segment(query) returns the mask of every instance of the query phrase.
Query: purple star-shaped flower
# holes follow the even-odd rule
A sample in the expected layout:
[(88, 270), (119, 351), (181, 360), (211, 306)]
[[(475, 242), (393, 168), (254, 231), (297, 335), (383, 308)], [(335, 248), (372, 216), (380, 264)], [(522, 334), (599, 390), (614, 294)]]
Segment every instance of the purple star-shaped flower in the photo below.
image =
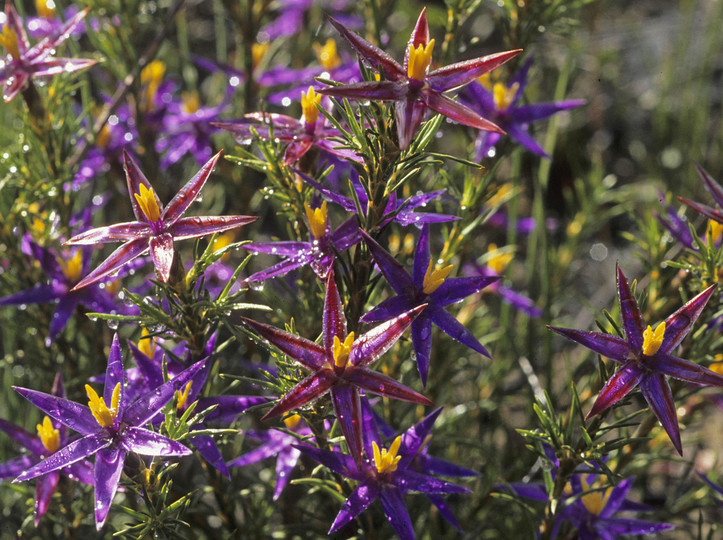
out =
[(250, 430), (243, 432), (247, 437), (260, 441), (260, 445), (253, 450), (242, 455), (227, 463), (228, 467), (235, 467), (248, 465), (270, 457), (276, 457), (276, 483), (273, 496), (273, 500), (278, 500), (283, 490), (289, 482), (292, 471), (296, 465), (301, 454), (300, 450), (293, 445), (299, 444), (299, 437), (312, 437), (312, 432), (300, 416), (295, 414), (284, 419), (285, 427), (299, 436), (297, 437), (276, 429), (262, 430)]
[(79, 289), (96, 282), (115, 272), (125, 264), (149, 251), (160, 279), (165, 282), (169, 280), (174, 254), (174, 241), (199, 237), (232, 229), (254, 221), (255, 217), (241, 216), (180, 217), (196, 199), (220, 156), (220, 152), (210, 159), (201, 169), (175, 196), (164, 208), (142, 172), (131, 156), (124, 150), (124, 164), (131, 203), (137, 221), (111, 225), (90, 230), (75, 236), (65, 243), (72, 245), (81, 245), (121, 241), (125, 242), (94, 270), (79, 282), (73, 289)]
[(326, 205), (325, 200), (320, 207), (313, 210), (305, 204), (310, 232), (310, 241), (253, 242), (242, 247), (248, 251), (283, 256), (284, 260), (264, 270), (257, 272), (246, 278), (245, 283), (252, 283), (287, 274), (291, 271), (309, 264), (320, 279), (326, 279), (331, 269), (337, 253), (342, 252), (359, 242), (361, 238), (357, 221), (357, 217), (353, 216), (343, 223), (336, 230), (331, 231), (328, 223)]
[(175, 441), (142, 427), (147, 424), (204, 365), (204, 360), (197, 362), (172, 379), (130, 403), (125, 397), (123, 365), (119, 341), (116, 334), (112, 343), (106, 372), (104, 392), (102, 398), (87, 384), (86, 388), (89, 399), (89, 407), (56, 396), (18, 387), (12, 387), (20, 394), (52, 418), (80, 433), (82, 437), (72, 442), (18, 476), (15, 482), (28, 480), (68, 466), (96, 453), (94, 474), (95, 494), (95, 514), (97, 530), (101, 530), (109, 511), (111, 502), (117, 489), (127, 451), (143, 455), (156, 456), (182, 456), (191, 454), (191, 450)]
[(322, 104), (320, 95), (316, 94), (314, 88), (310, 86), (307, 93), (302, 92), (302, 107), (303, 115), (301, 121), (286, 115), (275, 113), (250, 113), (245, 115), (242, 121), (233, 123), (219, 122), (211, 123), (216, 127), (232, 132), (239, 144), (249, 144), (253, 139), (254, 131), (261, 137), (268, 140), (272, 139), (289, 143), (285, 151), (283, 163), (287, 166), (293, 165), (314, 147), (340, 158), (361, 163), (361, 158), (352, 150), (340, 147), (342, 144), (328, 139), (335, 137), (340, 138), (341, 134), (333, 127), (328, 125), (328, 120), (323, 115), (319, 119), (319, 111), (316, 106), (328, 106), (328, 103)]
[[(440, 470), (434, 467), (430, 469), (420, 468), (420, 457), (434, 422), (441, 412), (441, 408), (431, 413), (421, 421), (396, 438), (388, 449), (383, 449), (380, 435), (369, 415), (365, 415), (364, 444), (368, 458), (358, 466), (349, 456), (337, 451), (330, 451), (306, 445), (297, 445), (301, 451), (338, 474), (356, 480), (359, 484), (347, 499), (329, 530), (329, 535), (347, 524), (367, 508), (374, 500), (379, 499), (390, 524), (402, 540), (414, 539), (414, 532), (411, 520), (404, 502), (404, 495), (411, 491), (424, 493), (433, 500), (444, 493), (468, 493), (469, 489), (434, 477), (431, 473), (447, 474), (444, 467)], [(426, 464), (440, 465), (426, 456), (421, 461)]]
[[(59, 422), (50, 420), (46, 415), (41, 424), (37, 424), (38, 435), (34, 435), (22, 428), (0, 417), (0, 429), (6, 433), (14, 441), (31, 453), (26, 454), (0, 464), (0, 479), (13, 478), (30, 468), (71, 442), (68, 436), (66, 427)], [(53, 471), (39, 478), (36, 489), (35, 502), (35, 516), (34, 521), (36, 528), (47, 510), (53, 494), (57, 486), (61, 473), (73, 480), (77, 480), (90, 485), (94, 484), (92, 465), (85, 460), (74, 463), (65, 468)], [(65, 393), (60, 373), (55, 378), (51, 394), (65, 399)]]
[(459, 123), (482, 130), (501, 132), (500, 128), (471, 109), (447, 97), (444, 93), (462, 87), (517, 55), (519, 50), (507, 51), (457, 63), (428, 72), (435, 40), (430, 40), (425, 8), (424, 7), (410, 37), (402, 66), (383, 51), (350, 30), (343, 24), (329, 17), (331, 23), (362, 59), (366, 63), (384, 75), (385, 80), (363, 82), (320, 89), (319, 93), (342, 98), (368, 100), (391, 101), (395, 102), (397, 129), (400, 147), (407, 148), (424, 118), (428, 108)]
[(431, 348), (431, 327), (433, 323), (449, 336), (470, 348), (486, 356), (491, 357), (483, 345), (460, 323), (443, 308), (458, 302), (499, 279), (499, 276), (462, 277), (445, 279), (452, 267), (433, 270), (429, 245), (429, 227), (425, 224), (420, 233), (414, 258), (413, 271), (411, 276), (393, 256), (363, 231), (361, 232), (377, 265), (397, 295), (384, 301), (363, 316), (360, 321), (367, 323), (385, 321), (411, 309), (426, 305), (424, 310), (411, 325), (412, 340), (422, 382), (426, 386)]
[[(523, 64), (521, 69), (511, 77), (508, 87), (501, 82), (491, 83), (474, 82), (465, 88), (460, 97), (460, 101), (483, 116), (490, 119), (506, 131), (511, 138), (535, 154), (548, 159), (550, 158), (544, 150), (528, 132), (529, 124), (549, 117), (561, 111), (585, 105), (586, 100), (573, 100), (521, 105), (521, 100), (528, 82), (528, 75), (532, 62), (532, 56)], [(494, 155), (492, 151), (502, 136), (499, 132), (480, 132), (476, 144), (476, 155), (478, 160)]]
[(431, 405), (430, 400), (389, 377), (367, 368), (393, 345), (424, 307), (422, 306), (408, 310), (359, 336), (348, 333), (341, 300), (334, 278), (334, 272), (329, 271), (323, 315), (322, 345), (249, 319), (240, 319), (243, 325), (312, 372), (280, 399), (262, 419), (272, 418), (317, 399), (329, 391), (336, 416), (350, 452), (356, 462), (361, 462), (362, 442), (360, 390), (410, 402)]
[(65, 327), (78, 306), (83, 305), (92, 311), (106, 313), (115, 312), (124, 313), (128, 311), (127, 307), (117, 303), (107, 288), (105, 283), (98, 283), (84, 289), (74, 290), (81, 277), (89, 269), (91, 258), (89, 248), (77, 248), (57, 254), (52, 250), (39, 245), (26, 233), (21, 244), (21, 250), (36, 260), (49, 278), (49, 282), (39, 284), (30, 289), (13, 294), (0, 299), (0, 306), (57, 302), (50, 324), (46, 344), (51, 344)]
[(0, 43), (5, 49), (7, 53), (5, 57), (0, 60), (0, 84), (4, 85), (3, 96), (5, 102), (10, 102), (33, 76), (40, 77), (54, 76), (63, 73), (68, 73), (87, 68), (95, 64), (96, 60), (84, 59), (58, 58), (54, 56), (56, 50), (73, 32), (87, 14), (90, 8), (78, 12), (67, 22), (51, 34), (32, 46), (21, 20), (12, 3), (8, 0), (5, 9), (5, 23), (0, 34)]
[(606, 382), (586, 418), (598, 414), (616, 403), (629, 394), (638, 385), (648, 404), (668, 434), (678, 453), (682, 455), (682, 448), (675, 406), (671, 390), (665, 376), (704, 386), (710, 385), (723, 386), (723, 376), (696, 364), (672, 355), (674, 351), (689, 332), (715, 290), (716, 284), (712, 285), (689, 301), (669, 317), (654, 330), (649, 326), (644, 330), (640, 309), (625, 277), (618, 265), (617, 270), (617, 281), (620, 309), (625, 335), (625, 339), (603, 333), (577, 330), (548, 326), (549, 329), (598, 353), (620, 364), (621, 368)]

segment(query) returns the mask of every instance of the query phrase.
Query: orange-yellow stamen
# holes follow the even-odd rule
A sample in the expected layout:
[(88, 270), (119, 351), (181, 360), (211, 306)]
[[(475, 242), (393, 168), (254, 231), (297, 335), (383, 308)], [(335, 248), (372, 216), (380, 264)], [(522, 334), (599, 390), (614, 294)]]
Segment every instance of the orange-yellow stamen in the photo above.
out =
[(301, 420), (301, 416), (297, 414), (293, 414), (283, 419), (286, 428), (291, 430), (295, 429)]
[(111, 399), (111, 404), (110, 408), (106, 405), (104, 401), (91, 386), (86, 384), (85, 387), (89, 401), (89, 406), (93, 415), (101, 427), (108, 427), (112, 426), (118, 413), (120, 396), (121, 384), (117, 383), (113, 391)]
[(514, 83), (511, 87), (507, 87), (502, 83), (498, 82), (494, 84), (492, 91), (496, 110), (506, 110), (514, 99), (519, 88), (519, 83)]
[(384, 449), (380, 450), (375, 440), (372, 442), (374, 462), (378, 473), (382, 474), (396, 471), (398, 464), (402, 457), (397, 455), (401, 444), (401, 436), (397, 436), (388, 450)]
[(145, 355), (149, 358), (153, 358), (155, 354), (156, 346), (156, 338), (154, 337), (148, 338), (149, 333), (145, 326), (142, 330), (141, 337), (137, 344), (138, 349)]
[(723, 224), (713, 220), (708, 220), (708, 227), (712, 238), (714, 242), (719, 241), (723, 232)]
[(321, 238), (326, 234), (327, 222), (327, 205), (326, 201), (323, 201), (321, 207), (313, 210), (305, 202), (304, 205), (310, 229), (315, 238)]
[(60, 443), (60, 437), (59, 430), (54, 427), (49, 417), (45, 416), (41, 424), (36, 424), (38, 435), (42, 443), (48, 452), (53, 453), (59, 449)]
[(324, 45), (318, 43), (314, 43), (313, 46), (315, 52), (318, 60), (325, 70), (330, 71), (341, 65), (341, 58), (338, 56), (336, 43), (332, 38), (328, 38)]
[(43, 18), (47, 19), (51, 19), (55, 17), (56, 11), (56, 6), (53, 0), (35, 0), (35, 4), (38, 15)]
[(317, 120), (319, 113), (317, 106), (321, 101), (321, 95), (316, 94), (313, 87), (309, 86), (308, 90), (305, 94), (302, 90), (301, 97), (302, 113), (303, 113), (305, 124), (313, 124)]
[(260, 43), (256, 43), (252, 44), (251, 55), (252, 53), (252, 67), (255, 69), (260, 63), (263, 58), (267, 52), (269, 48), (269, 42), (264, 42)]
[(6, 23), (3, 28), (2, 32), (0, 32), (0, 45), (2, 45), (12, 57), (12, 58), (16, 60), (20, 57), (20, 53), (17, 33)]
[(655, 354), (662, 345), (666, 324), (663, 322), (658, 325), (654, 332), (649, 324), (643, 335), (642, 354), (649, 356)]
[(435, 40), (433, 39), (427, 43), (426, 47), (421, 44), (418, 45), (416, 49), (410, 43), (409, 47), (407, 73), (408, 71), (408, 77), (419, 81), (424, 80), (429, 66), (431, 62), (431, 58), (434, 46)]
[(335, 366), (342, 368), (347, 365), (355, 336), (354, 332), (350, 332), (343, 342), (336, 336), (334, 336), (332, 351)]
[(200, 108), (200, 100), (199, 96), (197, 92), (182, 92), (182, 107), (184, 111), (189, 114), (193, 114), (197, 112)]
[(79, 282), (82, 272), (82, 251), (78, 249), (72, 257), (66, 260), (58, 257), (57, 260), (64, 275), (65, 275), (69, 282), (74, 283)]
[(431, 259), (430, 261), (424, 277), (422, 289), (425, 294), (430, 294), (437, 290), (442, 285), (453, 268), (453, 265), (448, 265), (444, 267), (433, 270), (433, 262)]
[(156, 94), (164, 76), (166, 67), (162, 61), (158, 60), (155, 60), (145, 66), (141, 72), (141, 82), (145, 87), (146, 91), (145, 93), (143, 106), (145, 110), (151, 110), (153, 106), (153, 102), (155, 98)]
[(160, 219), (160, 210), (152, 188), (147, 188), (144, 184), (140, 184), (140, 193), (134, 195), (144, 214), (149, 221), (156, 222)]
[[(513, 257), (513, 253), (505, 253), (501, 252), (491, 256), (487, 263), (489, 268), (498, 275), (502, 274)], [(498, 247), (492, 242), (488, 247), (488, 253), (492, 253), (498, 250)]]
[(182, 390), (178, 390), (176, 393), (177, 405), (177, 410), (182, 410), (186, 405), (188, 399), (189, 393), (192, 387), (192, 379), (184, 386)]
[[(613, 489), (612, 487), (608, 487), (607, 489), (588, 493), (582, 496), (581, 499), (584, 505), (589, 512), (594, 515), (600, 515), (605, 508), (607, 504)], [(585, 491), (589, 490), (591, 487), (586, 478), (583, 477), (581, 481), (582, 486)]]

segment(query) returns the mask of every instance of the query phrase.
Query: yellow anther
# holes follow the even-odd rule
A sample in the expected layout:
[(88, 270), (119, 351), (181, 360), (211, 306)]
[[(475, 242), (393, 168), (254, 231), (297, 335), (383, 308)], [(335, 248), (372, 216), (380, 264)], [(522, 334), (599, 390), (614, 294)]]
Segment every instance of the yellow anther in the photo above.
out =
[[(584, 505), (589, 512), (594, 515), (600, 515), (605, 508), (607, 504), (613, 489), (612, 487), (608, 487), (607, 489), (588, 493), (582, 496), (581, 499)], [(591, 487), (584, 476), (581, 480), (582, 487), (585, 491), (589, 490)]]
[(103, 148), (107, 148), (111, 140), (111, 131), (109, 125), (106, 123), (98, 133), (96, 137), (96, 143), (98, 147)]
[(261, 61), (268, 51), (269, 47), (269, 42), (264, 42), (260, 43), (256, 43), (252, 44), (251, 55), (252, 53), (252, 68), (255, 69), (259, 65)]
[(453, 268), (453, 265), (448, 265), (444, 267), (433, 270), (433, 262), (431, 259), (430, 261), (424, 277), (422, 288), (424, 294), (430, 294), (437, 290), (442, 285)]
[(184, 111), (189, 114), (193, 114), (197, 112), (200, 108), (200, 100), (199, 96), (197, 92), (182, 92), (182, 107)]
[(60, 257), (56, 258), (63, 273), (70, 283), (75, 283), (80, 280), (82, 272), (82, 251), (78, 248), (73, 256), (66, 260)]
[(717, 361), (716, 362), (708, 366), (710, 370), (720, 375), (723, 375), (723, 363), (719, 357), (721, 355), (716, 355), (715, 360)]
[(145, 87), (145, 93), (143, 106), (146, 111), (152, 109), (154, 99), (164, 76), (166, 68), (164, 63), (159, 60), (154, 60), (144, 67), (140, 74), (141, 82)]
[(519, 88), (519, 83), (514, 83), (511, 87), (507, 87), (502, 83), (498, 82), (494, 84), (492, 91), (496, 110), (506, 110), (514, 99)]
[(372, 441), (374, 457), (374, 461), (377, 471), (381, 474), (393, 472), (397, 469), (397, 466), (402, 456), (397, 456), (401, 443), (401, 436), (397, 436), (391, 445), (388, 451), (385, 449), (380, 450), (376, 442), (377, 441)]
[(411, 45), (409, 46), (408, 63), (407, 69), (408, 73), (408, 77), (421, 81), (425, 78), (428, 68), (431, 62), (431, 58), (434, 46), (435, 40), (431, 39), (427, 44), (425, 48), (421, 43), (416, 49)]
[(341, 65), (341, 60), (337, 52), (336, 42), (330, 37), (323, 46), (319, 43), (314, 43), (313, 47), (319, 62), (324, 68), (325, 70), (330, 71)]
[(493, 83), (491, 74), (490, 73), (486, 73), (478, 77), (477, 81), (485, 88), (490, 91), (491, 91), (493, 87)]
[(189, 393), (192, 387), (192, 380), (190, 380), (183, 388), (182, 390), (178, 390), (176, 393), (177, 406), (177, 410), (182, 410), (186, 405), (188, 399)]
[(313, 87), (309, 86), (308, 90), (305, 94), (302, 90), (301, 97), (302, 113), (306, 124), (313, 124), (317, 120), (319, 113), (317, 106), (321, 101), (321, 95), (316, 94)]
[(643, 339), (642, 354), (649, 356), (655, 354), (662, 345), (666, 324), (663, 322), (656, 328), (654, 332), (649, 324), (643, 335)]
[(301, 420), (301, 416), (297, 414), (293, 414), (283, 419), (284, 425), (285, 423), (286, 428), (291, 430), (295, 429)]
[(156, 347), (157, 345), (155, 336), (148, 338), (149, 333), (147, 329), (142, 327), (141, 338), (137, 344), (138, 349), (146, 356), (149, 358), (153, 358), (155, 354)]
[(714, 242), (718, 242), (720, 240), (723, 233), (723, 224), (713, 220), (708, 220), (708, 228), (710, 232), (712, 238)]
[[(491, 256), (487, 262), (489, 268), (498, 275), (502, 274), (513, 257), (513, 253), (498, 253)], [(497, 244), (491, 243), (488, 247), (488, 254), (498, 251)]]
[(429, 66), (431, 62), (431, 58), (434, 46), (435, 40), (431, 39), (427, 44), (425, 48), (421, 43), (416, 49), (410, 43), (409, 47), (407, 73), (408, 71), (408, 77), (419, 81), (424, 80)]
[(304, 206), (311, 231), (315, 238), (321, 238), (326, 234), (327, 222), (327, 205), (326, 201), (323, 201), (321, 207), (313, 210), (304, 202)]
[(36, 11), (40, 17), (47, 19), (51, 19), (55, 17), (56, 13), (56, 6), (53, 0), (35, 0)]
[(136, 200), (140, 206), (143, 213), (150, 222), (157, 222), (160, 217), (160, 210), (152, 188), (147, 188), (144, 184), (140, 184), (140, 194), (134, 194)]
[[(217, 236), (212, 245), (212, 250), (215, 252), (219, 251), (225, 248), (233, 243), (236, 237), (236, 233), (233, 231), (229, 231), (224, 233)], [(229, 254), (227, 251), (221, 258), (224, 259), (228, 258)]]
[(0, 43), (12, 57), (12, 58), (17, 60), (20, 56), (20, 53), (17, 33), (11, 28), (9, 24), (5, 24), (2, 31), (0, 34)]
[(60, 443), (60, 437), (59, 430), (54, 427), (49, 417), (45, 416), (41, 424), (36, 424), (38, 435), (42, 443), (48, 452), (53, 453), (59, 449)]
[(350, 332), (343, 342), (336, 336), (334, 336), (332, 351), (335, 366), (342, 368), (347, 365), (355, 336), (354, 332)]
[(104, 401), (95, 391), (91, 386), (86, 384), (85, 387), (89, 401), (89, 406), (93, 415), (101, 427), (108, 427), (112, 426), (118, 413), (121, 385), (120, 383), (117, 383), (113, 390), (110, 409)]

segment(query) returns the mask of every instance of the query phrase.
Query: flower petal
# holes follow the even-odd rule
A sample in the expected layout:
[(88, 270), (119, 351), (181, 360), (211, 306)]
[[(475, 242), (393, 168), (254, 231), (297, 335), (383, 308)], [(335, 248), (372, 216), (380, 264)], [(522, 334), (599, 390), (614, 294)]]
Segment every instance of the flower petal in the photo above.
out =
[(481, 130), (495, 132), (503, 134), (505, 133), (498, 125), (484, 118), (471, 109), (443, 95), (430, 90), (422, 90), (422, 98), (427, 106), (434, 111), (447, 117), (461, 124), (476, 128)]
[(408, 91), (408, 86), (406, 82), (395, 82), (391, 80), (383, 81), (369, 81), (347, 84), (336, 86), (323, 87), (317, 91), (319, 94), (348, 99), (355, 100), (388, 101), (398, 101), (404, 99)]
[(380, 494), (380, 488), (374, 481), (374, 479), (367, 479), (354, 490), (347, 499), (336, 517), (329, 531), (330, 534), (347, 524), (365, 510)]
[(340, 295), (334, 279), (334, 273), (332, 269), (328, 274), (326, 286), (326, 290), (322, 320), (322, 339), (326, 353), (326, 358), (333, 358), (333, 348), (334, 336), (343, 342), (347, 335), (347, 329), (346, 320)]
[(182, 456), (192, 454), (192, 451), (182, 444), (159, 434), (137, 426), (127, 426), (120, 437), (119, 443), (122, 448), (127, 451), (149, 456)]
[(49, 473), (38, 480), (36, 490), (34, 508), (34, 523), (37, 528), (42, 517), (47, 511), (50, 501), (58, 483), (59, 477), (58, 471), (54, 471)]
[(723, 376), (695, 363), (674, 356), (662, 354), (660, 352), (645, 359), (645, 364), (647, 368), (674, 378), (699, 385), (723, 386)]
[(335, 415), (346, 441), (349, 453), (355, 461), (360, 468), (362, 460), (362, 418), (361, 407), (358, 389), (354, 386), (350, 385), (338, 385), (331, 388), (330, 392), (333, 404)]
[(88, 407), (56, 396), (19, 387), (13, 387), (13, 389), (52, 418), (80, 433), (84, 435), (89, 435), (97, 433), (100, 428)]
[(706, 172), (698, 163), (694, 163), (698, 173), (700, 177), (703, 181), (706, 188), (711, 194), (714, 198), (716, 202), (719, 206), (723, 207), (723, 187)]
[(518, 49), (491, 54), (486, 56), (468, 60), (449, 65), (438, 69), (428, 74), (426, 80), (434, 92), (446, 92), (463, 86), (473, 81), (488, 72), (503, 64), (520, 53), (523, 49)]
[(125, 456), (126, 452), (119, 448), (115, 447), (103, 448), (98, 452), (95, 458), (95, 517), (97, 531), (102, 528), (109, 512), (111, 503), (117, 490), (124, 463)]
[(344, 374), (344, 379), (350, 383), (372, 393), (404, 401), (432, 406), (433, 402), (421, 394), (409, 388), (392, 378), (377, 372), (361, 367), (347, 367)]
[(338, 377), (329, 369), (324, 369), (316, 372), (304, 379), (295, 386), (272, 407), (261, 419), (264, 420), (278, 416), (288, 411), (299, 407), (322, 396), (338, 381)]
[(163, 209), (163, 206), (143, 173), (130, 154), (124, 148), (123, 153), (124, 168), (126, 175), (127, 185), (128, 191), (134, 214), (139, 222), (151, 224), (141, 208), (135, 196), (140, 193), (140, 185), (142, 184), (153, 193), (154, 198), (159, 209)]
[(222, 232), (237, 228), (256, 221), (258, 217), (250, 216), (233, 215), (229, 216), (204, 216), (180, 218), (170, 227), (165, 229), (171, 234), (175, 240), (181, 240), (199, 237)]
[(146, 223), (136, 221), (116, 224), (108, 226), (91, 229), (74, 236), (65, 242), (66, 245), (88, 245), (102, 243), (122, 241), (124, 242), (140, 238), (148, 238), (152, 233), (150, 226)]
[(430, 302), (442, 307), (456, 303), (469, 296), (478, 292), (489, 285), (499, 280), (500, 276), (477, 276), (473, 277), (468, 277), (448, 278), (429, 297)]
[(16, 482), (29, 480), (48, 473), (62, 468), (81, 460), (86, 457), (95, 453), (111, 444), (111, 440), (107, 437), (96, 435), (89, 435), (74, 441), (22, 473), (13, 481)]
[(644, 378), (640, 383), (640, 387), (647, 402), (654, 413), (669, 436), (678, 453), (682, 456), (682, 445), (679, 430), (675, 405), (670, 387), (662, 374), (654, 373)]
[(427, 316), (445, 333), (457, 341), (487, 357), (491, 358), (490, 354), (487, 350), (468, 329), (458, 322), (456, 318), (440, 307), (430, 303), (425, 314)]
[(646, 374), (644, 370), (631, 362), (630, 361), (613, 374), (603, 387), (601, 391), (586, 418), (589, 418), (600, 413), (616, 403), (626, 396), (642, 381)]
[(429, 31), (426, 13), (426, 7), (423, 8), (419, 16), (406, 47), (403, 65), (404, 74), (408, 72), (408, 66), (409, 48), (417, 49), (420, 44), (425, 48), (429, 41)]
[(79, 283), (74, 286), (72, 290), (77, 290), (102, 280), (107, 277), (116, 272), (125, 264), (147, 252), (149, 248), (148, 241), (145, 237), (129, 241), (118, 248), (104, 261), (97, 267), (82, 279)]
[(166, 282), (169, 280), (174, 256), (174, 237), (169, 233), (164, 233), (157, 236), (150, 237), (149, 244), (151, 258), (161, 281)]
[(125, 376), (120, 345), (117, 333), (115, 332), (110, 349), (105, 377), (104, 390), (103, 397), (104, 403), (110, 406), (116, 384), (120, 384), (119, 411), (125, 408), (124, 398), (124, 376)]
[(717, 285), (713, 284), (690, 300), (674, 313), (667, 318), (665, 322), (666, 323), (664, 337), (662, 343), (658, 352), (667, 354), (672, 352), (689, 332), (716, 289)]
[(360, 230), (361, 235), (365, 241), (377, 265), (387, 280), (390, 285), (398, 295), (406, 295), (408, 289), (414, 287), (411, 276), (397, 260), (379, 244), (374, 240), (364, 231)]
[(638, 354), (642, 351), (644, 326), (641, 313), (636, 300), (622, 271), (619, 265), (616, 265), (617, 275), (617, 283), (620, 309), (626, 337), (633, 353)]
[(547, 329), (557, 333), (570, 340), (578, 343), (603, 356), (619, 363), (624, 363), (636, 356), (631, 350), (628, 342), (618, 337), (598, 332), (576, 330), (547, 325)]
[(401, 540), (415, 540), (414, 531), (409, 514), (404, 503), (404, 497), (402, 491), (393, 486), (386, 487), (380, 491), (380, 501), (390, 524), (400, 539)]
[(399, 339), (406, 329), (421, 312), (427, 304), (423, 304), (398, 316), (391, 320), (381, 324), (358, 337), (353, 343), (349, 358), (350, 364), (354, 366), (367, 366), (376, 360), (394, 344)]
[(41, 456), (47, 452), (44, 446), (38, 437), (19, 426), (16, 425), (4, 419), (0, 418), (0, 430), (4, 431), (12, 440), (37, 456)]

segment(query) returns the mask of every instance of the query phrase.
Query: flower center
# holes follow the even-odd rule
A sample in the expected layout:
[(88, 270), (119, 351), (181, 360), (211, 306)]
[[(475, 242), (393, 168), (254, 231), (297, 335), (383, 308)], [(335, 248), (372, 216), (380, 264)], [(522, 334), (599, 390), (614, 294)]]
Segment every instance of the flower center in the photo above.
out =
[(43, 18), (47, 19), (51, 19), (55, 17), (56, 11), (56, 6), (53, 0), (35, 0), (35, 4), (38, 15)]
[(140, 193), (134, 195), (144, 214), (150, 222), (157, 222), (160, 217), (160, 210), (152, 188), (147, 188), (144, 184), (140, 184)]
[(661, 346), (663, 341), (665, 329), (665, 322), (663, 322), (658, 325), (654, 332), (649, 324), (643, 335), (642, 353), (647, 356), (655, 354)]
[(144, 327), (142, 330), (141, 339), (138, 341), (137, 346), (140, 351), (149, 358), (153, 358), (155, 354), (156, 346), (156, 340), (155, 336), (150, 338), (147, 337), (149, 334), (148, 330)]
[(188, 399), (189, 393), (192, 387), (192, 379), (182, 388), (184, 389), (176, 391), (177, 406), (177, 410), (183, 410), (186, 405)]
[(147, 111), (153, 109), (153, 104), (156, 94), (164, 76), (166, 67), (162, 61), (155, 60), (145, 66), (141, 72), (141, 83), (146, 86), (143, 107)]
[(304, 206), (311, 231), (314, 237), (318, 239), (322, 238), (326, 234), (327, 222), (327, 206), (326, 201), (323, 201), (321, 207), (313, 210), (304, 202)]
[(53, 453), (59, 449), (60, 443), (60, 437), (59, 430), (54, 427), (49, 417), (45, 415), (41, 424), (37, 424), (36, 428), (41, 442), (48, 452)]
[(301, 416), (297, 414), (293, 414), (283, 419), (283, 421), (286, 427), (291, 430), (295, 429), (301, 420)]
[(510, 88), (506, 87), (501, 81), (494, 84), (492, 91), (496, 109), (501, 111), (507, 109), (514, 99), (519, 88), (519, 83), (514, 83)]
[(256, 43), (252, 44), (252, 48), (251, 52), (252, 56), (252, 66), (254, 70), (257, 67), (267, 52), (269, 48), (269, 42), (264, 42), (260, 43)]
[(419, 44), (416, 49), (410, 43), (409, 47), (407, 71), (409, 76), (407, 77), (420, 81), (424, 80), (429, 66), (431, 62), (431, 58), (434, 46), (435, 40), (433, 39), (427, 43), (426, 48), (423, 44)]
[(302, 112), (305, 124), (311, 124), (315, 123), (318, 117), (319, 113), (317, 106), (321, 101), (321, 95), (316, 94), (313, 87), (309, 86), (308, 90), (305, 94), (302, 90), (301, 97)]
[(189, 114), (193, 114), (197, 112), (200, 108), (200, 100), (199, 96), (197, 92), (182, 92), (182, 107), (184, 111)]
[[(581, 499), (586, 509), (593, 515), (600, 515), (607, 504), (613, 489), (611, 486), (606, 489), (601, 491), (595, 491), (582, 496)], [(590, 485), (584, 477), (581, 481), (583, 489), (586, 491), (590, 489)]]
[(433, 270), (433, 263), (431, 259), (430, 261), (424, 277), (422, 287), (423, 293), (429, 295), (435, 291), (443, 284), (453, 267), (453, 265), (449, 265), (444, 267)]
[(341, 60), (337, 52), (336, 42), (330, 37), (323, 46), (319, 43), (314, 43), (313, 47), (319, 62), (324, 68), (325, 70), (330, 71), (341, 65)]
[(339, 368), (345, 368), (348, 362), (353, 343), (355, 336), (354, 332), (350, 332), (342, 343), (338, 336), (334, 336), (332, 351), (335, 366)]
[(393, 441), (389, 449), (390, 450), (382, 449), (381, 452), (375, 440), (372, 443), (374, 456), (374, 462), (378, 473), (381, 474), (390, 473), (396, 471), (398, 463), (402, 457), (397, 455), (401, 444), (401, 434)]
[(79, 282), (82, 272), (82, 254), (81, 250), (76, 250), (74, 255), (68, 259), (56, 258), (59, 264), (63, 273), (69, 282), (74, 283)]
[(109, 408), (104, 401), (95, 391), (91, 386), (86, 384), (85, 387), (89, 401), (89, 406), (93, 415), (101, 427), (108, 427), (112, 426), (118, 414), (121, 385), (119, 381), (114, 388), (111, 399), (111, 407)]
[(0, 32), (0, 43), (12, 57), (12, 58), (16, 60), (20, 57), (20, 53), (17, 33), (6, 23), (3, 28), (2, 32)]
[[(489, 258), (487, 264), (490, 269), (498, 275), (502, 274), (513, 257), (513, 253), (505, 253), (501, 252), (494, 255)], [(492, 242), (488, 247), (488, 254), (498, 251), (498, 247)]]

